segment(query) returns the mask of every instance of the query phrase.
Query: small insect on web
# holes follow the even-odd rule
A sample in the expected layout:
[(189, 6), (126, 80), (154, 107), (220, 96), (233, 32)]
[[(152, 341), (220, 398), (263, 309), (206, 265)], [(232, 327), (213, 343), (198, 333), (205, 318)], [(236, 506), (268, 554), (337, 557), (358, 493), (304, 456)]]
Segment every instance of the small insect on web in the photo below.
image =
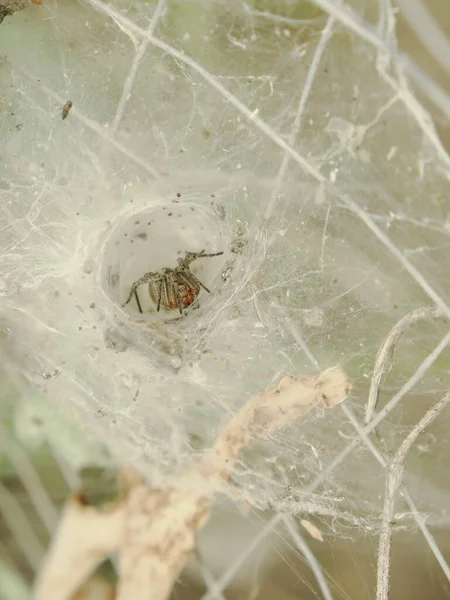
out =
[(204, 249), (200, 252), (186, 252), (184, 259), (178, 258), (178, 266), (174, 269), (168, 268), (164, 268), (160, 271), (147, 273), (133, 283), (128, 297), (123, 306), (127, 305), (134, 295), (140, 313), (143, 313), (137, 290), (139, 286), (148, 283), (149, 293), (152, 299), (157, 305), (157, 312), (159, 312), (161, 305), (166, 308), (171, 309), (178, 308), (181, 315), (184, 308), (190, 307), (199, 295), (201, 288), (210, 294), (210, 290), (190, 271), (190, 264), (197, 259), (223, 255), (223, 252), (204, 254)]

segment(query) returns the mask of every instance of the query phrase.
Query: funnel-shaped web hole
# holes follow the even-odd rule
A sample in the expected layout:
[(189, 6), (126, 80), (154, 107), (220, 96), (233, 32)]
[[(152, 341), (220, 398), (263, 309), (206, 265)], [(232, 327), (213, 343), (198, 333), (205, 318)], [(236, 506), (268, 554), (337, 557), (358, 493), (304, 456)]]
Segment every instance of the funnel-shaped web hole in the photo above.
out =
[(147, 209), (131, 216), (115, 228), (106, 246), (103, 270), (103, 286), (115, 304), (133, 316), (159, 313), (171, 318), (182, 315), (191, 307), (199, 305), (199, 295), (213, 293), (217, 287), (215, 280), (218, 273), (223, 271), (224, 261), (228, 243), (223, 231), (223, 225), (217, 217), (217, 213), (202, 206), (183, 205), (177, 204), (173, 207), (164, 206), (154, 209)]

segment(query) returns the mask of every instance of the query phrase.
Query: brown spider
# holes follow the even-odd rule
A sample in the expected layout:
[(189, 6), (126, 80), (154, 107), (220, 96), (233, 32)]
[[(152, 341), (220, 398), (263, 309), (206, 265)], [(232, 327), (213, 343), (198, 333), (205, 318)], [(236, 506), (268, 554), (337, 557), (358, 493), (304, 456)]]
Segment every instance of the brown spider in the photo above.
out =
[(178, 258), (178, 266), (174, 269), (168, 268), (164, 268), (160, 271), (147, 273), (133, 283), (128, 297), (123, 306), (127, 306), (134, 294), (138, 306), (139, 312), (143, 313), (137, 292), (137, 288), (141, 285), (148, 282), (148, 287), (150, 296), (157, 305), (157, 312), (159, 312), (161, 305), (169, 309), (173, 309), (178, 308), (181, 315), (183, 312), (183, 308), (189, 307), (199, 295), (201, 288), (210, 293), (210, 291), (190, 270), (189, 265), (198, 258), (207, 257), (215, 257), (223, 254), (223, 252), (208, 254), (204, 254), (204, 250), (198, 253), (192, 252), (186, 252), (184, 259)]

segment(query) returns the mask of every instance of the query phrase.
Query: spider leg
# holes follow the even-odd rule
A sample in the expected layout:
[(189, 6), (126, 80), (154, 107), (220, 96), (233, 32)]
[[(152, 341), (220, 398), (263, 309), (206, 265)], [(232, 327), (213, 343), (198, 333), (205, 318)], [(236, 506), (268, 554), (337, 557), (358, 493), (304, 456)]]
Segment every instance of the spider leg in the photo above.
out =
[(207, 292), (210, 293), (210, 291), (195, 275), (191, 272), (189, 272), (189, 276), (191, 280), (192, 280), (200, 286)]
[(139, 311), (141, 314), (143, 313), (139, 299), (137, 291), (137, 289), (135, 289), (134, 292), (135, 297), (138, 307)]
[(195, 252), (186, 252), (184, 259), (178, 259), (179, 266), (183, 269), (187, 268), (192, 262), (198, 258), (207, 257), (213, 257), (223, 255), (223, 252), (213, 253), (204, 254), (204, 248), (202, 251), (197, 253)]
[(137, 287), (136, 283), (132, 285), (131, 289), (126, 301), (124, 302), (122, 306), (124, 307), (125, 306), (129, 303), (132, 297), (135, 293), (138, 286)]
[(127, 305), (131, 300), (134, 294), (137, 301), (138, 307), (141, 313), (143, 312), (141, 309), (140, 303), (138, 299), (136, 290), (139, 286), (148, 281), (156, 274), (149, 272), (151, 273), (147, 273), (143, 276), (133, 283), (126, 301), (122, 305), (123, 307)]
[(176, 281), (174, 287), (175, 287), (175, 291), (180, 314), (182, 315), (183, 313), (183, 306), (182, 301), (180, 295), (179, 289), (179, 285), (178, 281)]
[(161, 301), (162, 295), (162, 291), (163, 279), (161, 278), (159, 282), (158, 296), (157, 307), (157, 312), (161, 311), (160, 310)]

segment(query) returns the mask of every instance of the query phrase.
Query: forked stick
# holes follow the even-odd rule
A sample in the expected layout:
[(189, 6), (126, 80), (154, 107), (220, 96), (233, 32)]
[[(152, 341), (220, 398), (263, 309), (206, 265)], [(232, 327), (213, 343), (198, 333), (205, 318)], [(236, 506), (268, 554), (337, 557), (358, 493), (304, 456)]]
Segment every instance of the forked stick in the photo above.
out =
[(345, 399), (351, 391), (351, 385), (341, 367), (332, 367), (318, 376), (282, 379), (278, 386), (250, 399), (222, 429), (210, 454), (177, 478), (177, 486), (164, 489), (150, 489), (132, 468), (122, 470), (122, 478), (128, 489), (122, 500), (104, 512), (69, 500), (58, 530), (55, 535), (36, 585), (36, 600), (68, 600), (93, 570), (115, 550), (119, 551), (120, 574), (116, 600), (166, 600), (190, 553), (194, 549), (196, 533), (209, 519), (214, 493), (228, 483), (237, 459), (253, 440), (261, 439), (285, 425), (307, 414), (317, 406), (331, 408)]

